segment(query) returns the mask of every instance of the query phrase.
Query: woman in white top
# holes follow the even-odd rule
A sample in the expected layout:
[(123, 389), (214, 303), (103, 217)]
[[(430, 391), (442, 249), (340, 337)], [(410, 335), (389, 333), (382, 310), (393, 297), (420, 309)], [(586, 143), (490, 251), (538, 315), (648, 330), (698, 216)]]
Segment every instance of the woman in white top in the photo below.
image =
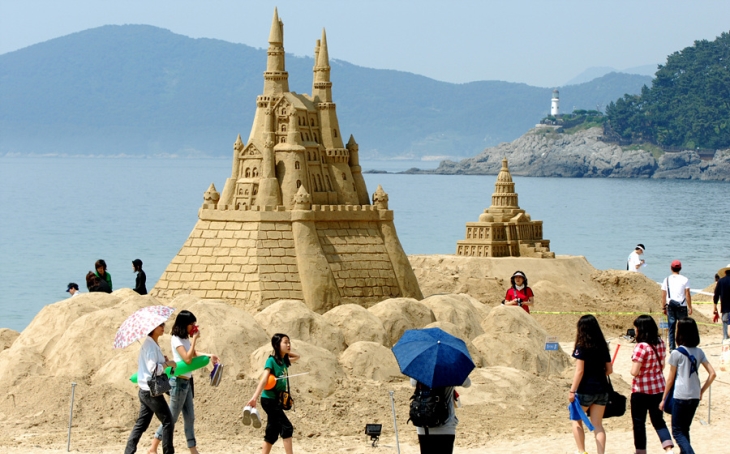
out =
[(139, 415), (128, 439), (124, 454), (135, 454), (140, 438), (150, 425), (153, 414), (161, 421), (163, 429), (162, 436), (163, 454), (174, 454), (173, 437), (174, 428), (171, 411), (166, 401), (162, 395), (154, 397), (151, 396), (148, 381), (154, 373), (158, 375), (164, 373), (164, 369), (169, 366), (174, 368), (175, 362), (167, 359), (163, 354), (158, 344), (159, 337), (163, 334), (165, 324), (163, 323), (150, 332), (143, 342), (138, 358), (138, 385), (140, 389), (138, 394), (141, 405)]
[[(193, 383), (192, 373), (171, 377), (170, 404), (173, 424), (177, 423), (180, 413), (182, 412), (184, 423), (184, 430), (188, 447), (192, 454), (197, 454), (197, 445), (194, 433), (194, 424)], [(189, 365), (194, 357), (205, 355), (210, 356), (214, 364), (218, 363), (218, 356), (205, 354), (196, 351), (196, 344), (200, 336), (199, 328), (195, 324), (197, 320), (193, 313), (184, 309), (177, 316), (172, 329), (171, 344), (174, 360), (178, 362), (183, 361)], [(149, 453), (156, 453), (161, 440), (164, 445), (164, 429), (162, 424), (155, 433)]]

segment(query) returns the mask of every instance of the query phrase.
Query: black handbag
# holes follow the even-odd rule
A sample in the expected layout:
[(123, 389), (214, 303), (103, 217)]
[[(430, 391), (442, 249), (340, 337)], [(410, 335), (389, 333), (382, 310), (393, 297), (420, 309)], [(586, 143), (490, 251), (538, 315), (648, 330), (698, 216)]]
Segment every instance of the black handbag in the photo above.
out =
[(615, 391), (613, 387), (611, 382), (610, 377), (607, 376), (609, 392), (608, 391), (609, 397), (604, 413), (604, 418), (619, 417), (624, 415), (626, 411), (627, 398)]
[(152, 397), (156, 397), (168, 392), (171, 390), (171, 385), (168, 376), (164, 372), (160, 375), (157, 375), (155, 371), (147, 382)]
[(279, 404), (280, 404), (282, 409), (287, 411), (293, 408), (294, 402), (291, 396), (288, 377), (288, 371), (286, 375), (287, 390), (279, 392), (278, 397)]

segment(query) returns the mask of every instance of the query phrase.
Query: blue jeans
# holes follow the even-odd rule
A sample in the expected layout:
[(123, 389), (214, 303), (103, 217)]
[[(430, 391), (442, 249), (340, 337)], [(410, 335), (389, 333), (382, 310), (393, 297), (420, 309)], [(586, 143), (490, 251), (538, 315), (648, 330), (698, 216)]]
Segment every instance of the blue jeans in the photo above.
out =
[(670, 351), (676, 349), (675, 340), (675, 334), (677, 321), (684, 319), (688, 317), (688, 310), (687, 306), (677, 307), (673, 308), (667, 305), (667, 315), (669, 327), (669, 343)]
[[(184, 430), (188, 448), (196, 447), (196, 441), (194, 433), (194, 423), (195, 417), (192, 390), (192, 380), (186, 380), (172, 377), (170, 381), (172, 387), (170, 391), (170, 408), (173, 424), (177, 422), (182, 411), (184, 423)], [(160, 426), (154, 434), (154, 438), (161, 439), (163, 434), (162, 426)]]
[(675, 399), (672, 411), (672, 434), (678, 446), (680, 447), (682, 454), (693, 454), (695, 453), (690, 444), (690, 426), (699, 404), (699, 399), (693, 399), (683, 400)]
[(728, 338), (728, 325), (730, 322), (730, 313), (722, 313), (721, 317), (723, 328), (723, 340), (729, 339)]

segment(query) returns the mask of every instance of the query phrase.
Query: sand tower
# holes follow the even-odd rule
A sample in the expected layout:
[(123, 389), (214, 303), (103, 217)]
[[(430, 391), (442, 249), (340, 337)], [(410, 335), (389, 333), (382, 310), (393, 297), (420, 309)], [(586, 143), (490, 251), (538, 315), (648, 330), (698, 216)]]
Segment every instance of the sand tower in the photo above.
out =
[(495, 191), (492, 196), (492, 205), (479, 216), (479, 222), (471, 222), (466, 224), (466, 239), (457, 241), (457, 255), (464, 256), (491, 257), (511, 257), (520, 256), (550, 258), (554, 258), (555, 254), (549, 251), (549, 240), (542, 239), (542, 221), (532, 221), (530, 215), (520, 208), (518, 204), (518, 195), (515, 191), (515, 186), (508, 168), (507, 158), (504, 158), (495, 185)]
[(263, 94), (257, 97), (255, 118), (247, 142), (238, 136), (233, 146), (232, 173), (220, 194), (212, 184), (204, 194), (204, 202), (198, 214), (199, 219), (188, 239), (152, 291), (151, 295), (169, 298), (185, 291), (206, 298), (221, 298), (250, 310), (258, 310), (280, 299), (301, 299), (314, 311), (323, 312), (345, 302), (366, 305), (392, 297), (401, 296), (423, 298), (414, 274), (400, 243), (393, 222), (393, 211), (388, 209), (388, 196), (379, 185), (371, 203), (359, 163), (358, 145), (352, 136), (344, 144), (332, 96), (332, 86), (325, 30), (316, 45), (312, 95), (289, 92), (283, 44), (283, 24), (275, 10), (271, 27)]

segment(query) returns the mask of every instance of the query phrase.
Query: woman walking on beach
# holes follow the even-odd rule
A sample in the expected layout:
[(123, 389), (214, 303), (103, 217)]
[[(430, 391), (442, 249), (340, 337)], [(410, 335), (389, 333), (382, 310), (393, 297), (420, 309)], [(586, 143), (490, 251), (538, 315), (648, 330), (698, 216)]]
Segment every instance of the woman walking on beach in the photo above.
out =
[[(596, 318), (592, 315), (584, 315), (578, 320), (575, 347), (572, 355), (576, 360), (576, 368), (568, 398), (571, 403), (577, 399), (584, 411), (590, 411), (590, 420), (593, 425), (598, 454), (604, 454), (606, 445), (606, 434), (602, 424), (603, 415), (609, 398), (609, 387), (606, 377), (613, 372), (610, 354), (603, 334)], [(573, 433), (578, 450), (577, 454), (585, 454), (585, 436), (582, 421), (572, 421)]]
[(634, 322), (637, 344), (633, 352), (631, 374), (633, 378), (631, 400), (631, 413), (633, 425), (634, 444), (637, 454), (647, 454), (646, 417), (648, 412), (653, 426), (659, 437), (663, 448), (667, 453), (672, 454), (673, 442), (663, 417), (662, 411), (659, 407), (665, 390), (665, 381), (663, 373), (666, 355), (666, 349), (665, 344), (659, 336), (655, 320), (650, 315), (641, 315)]
[[(698, 405), (704, 394), (716, 377), (714, 369), (707, 359), (703, 351), (698, 347), (700, 340), (698, 328), (694, 319), (686, 318), (677, 322), (676, 342), (679, 347), (671, 353), (669, 360), (670, 370), (667, 379), (667, 385), (660, 408), (664, 410), (664, 404), (669, 393), (674, 385), (674, 402), (671, 410), (672, 418), (672, 434), (683, 454), (695, 454), (690, 444), (690, 426)], [(703, 365), (708, 373), (708, 378), (701, 388), (698, 372), (699, 363)]]
[(153, 414), (161, 421), (163, 429), (162, 436), (163, 454), (174, 454), (173, 437), (174, 425), (169, 406), (162, 395), (152, 397), (148, 383), (153, 374), (158, 375), (163, 374), (166, 367), (174, 367), (176, 362), (168, 360), (163, 354), (158, 344), (159, 337), (163, 334), (165, 324), (163, 323), (152, 330), (143, 342), (138, 358), (138, 369), (137, 373), (139, 390), (138, 394), (141, 406), (137, 420), (128, 439), (124, 454), (132, 454), (136, 452), (138, 443), (142, 435), (148, 428), (151, 422)]
[[(277, 379), (281, 377), (288, 377), (288, 368), (290, 364), (299, 360), (300, 355), (291, 351), (291, 345), (290, 338), (285, 334), (277, 333), (272, 337), (271, 342), (273, 352), (266, 361), (263, 374), (253, 396), (244, 409), (244, 424), (248, 418), (258, 419), (258, 415), (255, 410), (257, 399), (261, 395), (261, 406), (267, 414), (267, 422), (262, 449), (262, 454), (269, 454), (276, 440), (281, 436), (286, 454), (293, 454), (292, 436), (293, 432), (293, 427), (285, 413), (280, 399), (282, 392), (288, 392), (288, 378)], [(277, 378), (276, 384), (272, 390), (264, 390), (271, 374)]]
[(141, 295), (147, 295), (146, 282), (146, 275), (142, 268), (143, 263), (140, 259), (136, 259), (132, 261), (133, 271), (137, 273), (135, 286), (134, 291)]
[[(170, 378), (171, 389), (170, 394), (170, 407), (173, 424), (177, 422), (182, 411), (186, 441), (191, 454), (198, 454), (194, 430), (194, 423), (195, 417), (193, 399), (193, 380), (192, 373), (189, 373)], [(177, 316), (172, 329), (171, 344), (174, 362), (184, 362), (189, 365), (194, 357), (203, 355), (210, 356), (213, 363), (217, 364), (219, 360), (217, 356), (199, 353), (196, 349), (196, 344), (200, 337), (200, 332), (196, 324), (197, 319), (191, 311), (183, 310)], [(164, 429), (161, 424), (155, 433), (149, 453), (155, 454), (164, 434)]]

